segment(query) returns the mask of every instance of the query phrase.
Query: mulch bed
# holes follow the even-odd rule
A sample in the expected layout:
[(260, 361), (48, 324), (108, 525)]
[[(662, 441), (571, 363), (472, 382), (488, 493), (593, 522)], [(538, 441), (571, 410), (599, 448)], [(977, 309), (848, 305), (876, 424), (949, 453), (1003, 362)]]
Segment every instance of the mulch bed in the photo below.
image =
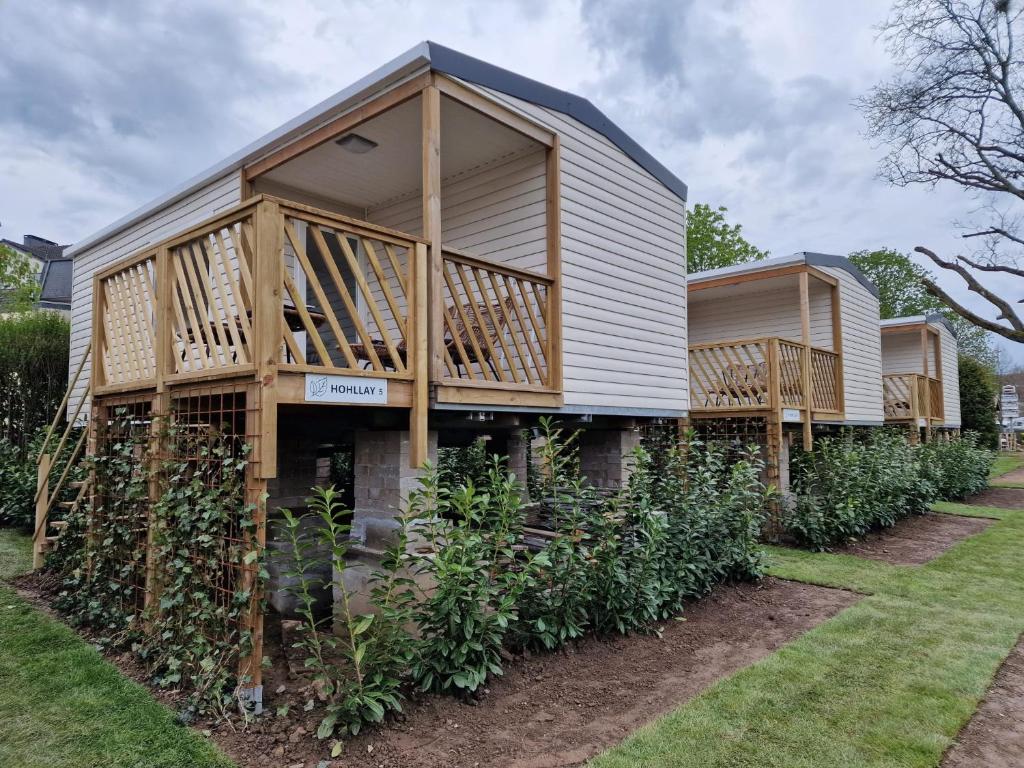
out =
[(1024, 490), (1019, 489), (990, 487), (990, 488), (975, 496), (969, 498), (966, 503), (1004, 509), (1024, 509)]
[[(323, 759), (333, 768), (457, 766), (502, 766), (530, 768), (577, 765), (618, 742), (640, 726), (677, 707), (718, 680), (766, 656), (860, 599), (852, 593), (768, 578), (761, 583), (719, 587), (710, 597), (690, 605), (683, 621), (664, 622), (661, 635), (634, 636), (607, 640), (587, 639), (562, 652), (517, 659), (506, 664), (505, 676), (494, 681), (480, 701), (463, 703), (450, 697), (430, 696), (408, 704), (404, 717), (346, 742), (344, 753), (334, 761), (328, 759), (329, 745), (312, 738), (317, 720), (295, 719), (296, 710), (301, 717), (301, 698), (293, 698), (289, 718), (265, 717), (244, 731), (221, 726), (212, 728), (215, 741), (242, 766), (315, 766)], [(290, 682), (278, 680), (287, 690), (267, 689), (265, 696), (269, 710), (294, 697)]]
[(838, 552), (897, 565), (919, 565), (931, 561), (962, 540), (980, 532), (992, 524), (993, 519), (962, 517), (952, 515), (929, 513), (922, 515), (915, 515), (900, 521), (894, 526), (868, 535), (864, 538), (836, 550)]
[(1021, 640), (1003, 663), (981, 705), (959, 735), (942, 762), (942, 768), (974, 768), (981, 765), (987, 768), (1018, 768), (1024, 764), (1024, 640)]

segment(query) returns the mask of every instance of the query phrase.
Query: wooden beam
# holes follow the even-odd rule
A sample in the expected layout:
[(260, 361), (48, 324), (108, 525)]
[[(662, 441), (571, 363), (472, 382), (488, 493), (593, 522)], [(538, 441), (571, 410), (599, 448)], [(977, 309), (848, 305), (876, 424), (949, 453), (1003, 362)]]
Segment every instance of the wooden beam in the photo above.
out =
[(554, 146), (557, 140), (557, 134), (520, 114), (444, 75), (434, 74), (434, 84), (439, 91), (476, 111), (549, 148)]
[(562, 338), (563, 334), (562, 319), (561, 221), (561, 191), (560, 138), (556, 135), (551, 146), (547, 151), (545, 171), (546, 177), (546, 235), (547, 275), (553, 282), (548, 288), (548, 301), (547, 324), (548, 343), (547, 358), (548, 366), (547, 385), (552, 389), (561, 391), (562, 387)]
[(430, 371), (429, 356), (429, 325), (427, 276), (429, 267), (428, 250), (424, 244), (418, 243), (408, 253), (415, 260), (412, 275), (411, 312), (409, 316), (413, 354), (412, 406), (410, 410), (410, 464), (413, 469), (421, 466), (429, 458), (428, 429)]
[(381, 94), (341, 115), (250, 165), (244, 169), (246, 179), (250, 181), (280, 165), (353, 129), (359, 125), (394, 107), (419, 95), (424, 88), (430, 84), (430, 73), (423, 73)]
[(805, 264), (795, 264), (793, 265), (764, 270), (757, 270), (740, 274), (723, 276), (711, 279), (693, 282), (688, 281), (687, 289), (691, 292), (741, 284), (753, 281), (770, 279), (790, 275), (807, 274), (808, 269)]
[(33, 555), (32, 570), (37, 570), (43, 566), (45, 550), (44, 544), (47, 533), (47, 520), (49, 504), (48, 482), (51, 469), (51, 455), (43, 453), (39, 457), (37, 464), (37, 489), (36, 493), (34, 531), (32, 547)]
[(504, 406), (560, 408), (564, 401), (560, 393), (529, 391), (517, 387), (504, 389), (463, 384), (461, 385), (437, 385), (435, 393), (437, 403), (467, 404), (478, 405), (482, 407), (499, 409)]
[(423, 90), (421, 127), (422, 131), (422, 213), (423, 235), (430, 247), (428, 275), (428, 311), (430, 328), (429, 343), (429, 374), (432, 380), (439, 380), (443, 374), (443, 314), (445, 310), (442, 299), (442, 268), (441, 171), (441, 140), (440, 93), (437, 87), (431, 85)]
[(239, 170), (239, 198), (240, 202), (245, 202), (254, 195), (253, 184), (247, 176), (244, 168)]
[(920, 331), (920, 338), (922, 358), (922, 371), (926, 379), (929, 375), (929, 363), (927, 327), (922, 324)]
[(802, 383), (804, 402), (803, 441), (805, 450), (812, 450), (812, 421), (813, 397), (811, 375), (811, 341), (810, 318), (809, 287), (808, 273), (804, 271), (799, 274), (799, 285), (801, 329), (803, 348)]

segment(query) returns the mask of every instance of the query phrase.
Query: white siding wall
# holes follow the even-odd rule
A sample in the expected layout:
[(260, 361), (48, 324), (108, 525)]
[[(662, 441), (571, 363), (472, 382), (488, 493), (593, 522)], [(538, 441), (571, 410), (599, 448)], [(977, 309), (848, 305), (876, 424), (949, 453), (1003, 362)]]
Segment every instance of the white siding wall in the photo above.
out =
[[(236, 205), (241, 197), (238, 173), (231, 173), (211, 183), (199, 190), (75, 256), (71, 319), (71, 367), (76, 366), (89, 340), (91, 331), (93, 276), (97, 271), (201, 222), (218, 212)], [(69, 417), (84, 392), (90, 371), (88, 364), (68, 406)]]
[[(899, 374), (903, 373), (924, 374), (920, 334), (917, 330), (912, 332), (888, 333), (882, 336), (883, 374)], [(929, 348), (929, 362), (930, 370), (934, 371), (933, 356)]]
[(946, 426), (957, 427), (961, 426), (960, 396), (959, 391), (958, 362), (958, 345), (956, 339), (944, 324), (939, 324), (941, 343), (941, 362), (943, 386), (945, 419), (944, 420)]
[(685, 204), (604, 137), (566, 115), (493, 91), (486, 91), (491, 97), (558, 133), (561, 147), (564, 402), (569, 406), (590, 406), (614, 409), (642, 408), (682, 411), (688, 409), (685, 248)]
[[(802, 338), (799, 291), (796, 278), (788, 279), (785, 285), (762, 291), (751, 292), (745, 291), (738, 295), (730, 295), (729, 287), (691, 293), (688, 317), (688, 338), (690, 345), (770, 336), (788, 339), (799, 342)], [(812, 279), (809, 283), (811, 342), (813, 346), (832, 350), (830, 287), (820, 281)]]
[(822, 269), (838, 279), (840, 284), (840, 305), (844, 376), (845, 412), (847, 421), (879, 423), (884, 422), (882, 384), (882, 362), (879, 305), (877, 298), (860, 283), (855, 277), (844, 269), (831, 267)]

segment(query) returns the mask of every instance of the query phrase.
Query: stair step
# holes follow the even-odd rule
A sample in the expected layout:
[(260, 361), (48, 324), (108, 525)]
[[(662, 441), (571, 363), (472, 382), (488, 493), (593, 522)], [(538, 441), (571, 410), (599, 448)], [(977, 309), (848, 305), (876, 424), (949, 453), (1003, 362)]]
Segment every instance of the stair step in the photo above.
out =
[(52, 547), (58, 541), (59, 537), (57, 536), (48, 536), (44, 539), (48, 547)]
[(77, 502), (73, 500), (69, 501), (64, 501), (58, 502), (57, 506), (66, 509), (73, 509), (76, 505)]
[(51, 527), (60, 531), (64, 530), (68, 525), (67, 521), (63, 520), (55, 520), (50, 522)]
[(70, 483), (69, 482), (69, 487), (75, 489), (80, 489), (86, 486), (86, 481), (75, 481)]

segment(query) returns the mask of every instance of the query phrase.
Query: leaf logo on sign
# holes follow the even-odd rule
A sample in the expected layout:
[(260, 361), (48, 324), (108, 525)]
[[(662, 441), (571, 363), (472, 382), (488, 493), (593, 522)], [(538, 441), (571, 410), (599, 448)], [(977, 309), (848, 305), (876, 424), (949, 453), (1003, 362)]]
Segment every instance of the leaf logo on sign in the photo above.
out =
[(314, 397), (318, 398), (323, 396), (326, 393), (328, 385), (328, 381), (326, 377), (320, 377), (313, 379), (310, 383), (310, 394)]

